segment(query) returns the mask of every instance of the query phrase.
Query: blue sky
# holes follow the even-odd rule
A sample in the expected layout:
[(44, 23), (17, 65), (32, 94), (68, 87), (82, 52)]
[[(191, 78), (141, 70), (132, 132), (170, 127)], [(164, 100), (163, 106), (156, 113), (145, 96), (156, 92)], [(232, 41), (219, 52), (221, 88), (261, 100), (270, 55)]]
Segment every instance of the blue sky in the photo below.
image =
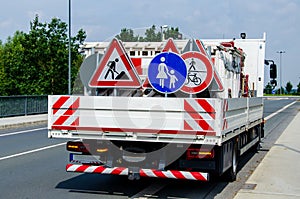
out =
[[(154, 24), (158, 27), (162, 25), (167, 25), (179, 28), (181, 32), (188, 36), (200, 39), (219, 38), (238, 38), (241, 32), (247, 32), (247, 38), (262, 38), (263, 32), (267, 32), (266, 55), (266, 59), (273, 59), (279, 66), (279, 54), (275, 52), (283, 50), (286, 52), (282, 57), (282, 81), (285, 86), (287, 81), (291, 81), (294, 87), (300, 82), (300, 65), (298, 59), (299, 55), (300, 37), (300, 0), (253, 0), (249, 1), (237, 0), (150, 0), (131, 0), (125, 1), (115, 0), (103, 1), (95, 0), (72, 0), (72, 32), (75, 33), (78, 29), (83, 28), (87, 33), (87, 41), (99, 41), (106, 40), (119, 33), (121, 28), (133, 28), (148, 27)], [(50, 22), (51, 18), (57, 17), (68, 23), (68, 0), (27, 0), (23, 1), (15, 0), (0, 0), (1, 4), (0, 11), (0, 38), (4, 43), (8, 36), (12, 36), (16, 30), (28, 31), (30, 22), (37, 13), (40, 17), (40, 20), (44, 22)]]

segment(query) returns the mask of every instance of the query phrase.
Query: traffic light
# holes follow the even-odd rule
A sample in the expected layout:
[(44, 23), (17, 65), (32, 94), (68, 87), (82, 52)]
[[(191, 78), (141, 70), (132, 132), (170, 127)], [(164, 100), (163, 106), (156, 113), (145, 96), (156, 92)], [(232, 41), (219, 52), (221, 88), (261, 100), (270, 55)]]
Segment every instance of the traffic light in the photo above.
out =
[(272, 79), (276, 79), (277, 77), (277, 68), (276, 64), (271, 64), (270, 67), (270, 78)]

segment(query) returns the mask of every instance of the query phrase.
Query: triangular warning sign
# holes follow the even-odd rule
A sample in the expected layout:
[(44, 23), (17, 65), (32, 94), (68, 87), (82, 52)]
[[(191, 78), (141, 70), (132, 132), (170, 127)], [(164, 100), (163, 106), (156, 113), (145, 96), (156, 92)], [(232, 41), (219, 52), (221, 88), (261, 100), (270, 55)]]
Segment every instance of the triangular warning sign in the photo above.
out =
[(190, 41), (189, 39), (185, 47), (183, 48), (182, 53), (185, 53), (191, 51), (200, 52), (202, 53), (197, 44), (195, 40), (194, 39), (190, 39)]
[[(170, 51), (175, 53), (180, 54), (178, 48), (177, 48), (175, 43), (173, 39), (171, 38), (169, 38), (164, 47), (162, 50), (162, 52), (170, 52)], [(146, 77), (145, 81), (144, 81), (142, 86), (144, 89), (151, 88), (152, 88), (151, 84), (149, 82), (148, 77)]]
[(175, 44), (172, 38), (169, 38), (167, 42), (162, 51), (163, 52), (168, 52), (170, 51), (175, 53), (180, 54), (178, 49)]
[(141, 86), (141, 81), (135, 68), (131, 60), (126, 53), (125, 49), (122, 45), (117, 39), (113, 39), (102, 58), (99, 65), (96, 69), (89, 83), (90, 87), (103, 87), (107, 88), (111, 87), (116, 88), (116, 87), (125, 88), (137, 88)]
[(152, 87), (148, 79), (148, 78), (147, 76), (142, 86), (143, 89), (152, 88)]
[(213, 89), (214, 90), (219, 91), (223, 91), (224, 89), (224, 87), (220, 77), (217, 71), (211, 58), (207, 53), (207, 51), (205, 49), (204, 45), (201, 40), (196, 39), (195, 41), (198, 48), (199, 48), (200, 52), (204, 54), (208, 57), (209, 57), (210, 62), (214, 69), (214, 74), (213, 78), (214, 77), (212, 82), (211, 85)]
[(201, 53), (206, 54), (207, 54), (207, 53), (203, 44), (200, 40), (196, 39), (196, 41), (195, 41), (197, 46), (199, 49)]

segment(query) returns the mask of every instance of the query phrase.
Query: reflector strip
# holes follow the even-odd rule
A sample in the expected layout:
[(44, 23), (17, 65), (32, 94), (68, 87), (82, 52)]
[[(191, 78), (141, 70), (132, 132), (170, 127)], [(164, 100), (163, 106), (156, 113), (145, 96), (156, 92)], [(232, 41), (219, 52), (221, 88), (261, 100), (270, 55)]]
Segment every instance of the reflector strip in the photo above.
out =
[[(141, 177), (148, 177), (163, 178), (178, 179), (193, 180), (204, 181), (208, 181), (208, 173), (198, 172), (181, 171), (173, 170), (164, 171), (149, 169), (141, 169), (139, 173)], [(78, 165), (72, 164), (68, 164), (66, 167), (66, 171), (69, 172), (93, 173), (107, 174), (116, 175), (128, 175), (128, 168), (121, 167), (117, 167), (109, 168), (102, 166)]]

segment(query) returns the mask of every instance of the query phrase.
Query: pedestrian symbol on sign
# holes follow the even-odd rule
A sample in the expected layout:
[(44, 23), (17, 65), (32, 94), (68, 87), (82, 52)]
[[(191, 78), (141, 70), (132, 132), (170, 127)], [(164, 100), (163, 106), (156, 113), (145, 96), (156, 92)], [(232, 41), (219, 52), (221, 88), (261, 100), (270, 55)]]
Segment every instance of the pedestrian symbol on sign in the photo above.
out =
[[(191, 57), (191, 62), (189, 64), (190, 66), (188, 71), (188, 75), (186, 83), (187, 86), (191, 81), (194, 85), (200, 85), (201, 83), (200, 72), (202, 71), (196, 70), (195, 64), (196, 66), (196, 62), (193, 57), (192, 59)], [(205, 70), (204, 72), (206, 72)]]
[(156, 78), (159, 79), (159, 84), (163, 89), (164, 87), (164, 83), (165, 79), (168, 79), (167, 75), (168, 73), (168, 68), (166, 64), (163, 62), (165, 62), (165, 58), (163, 57), (160, 58), (161, 63), (158, 66), (158, 73)]
[(185, 53), (181, 55), (185, 62), (187, 67), (189, 66), (187, 78), (185, 84), (182, 88), (181, 90), (184, 92), (192, 94), (193, 93), (198, 93), (204, 91), (210, 84), (213, 78), (214, 71), (211, 63), (207, 56), (199, 52), (190, 51)]
[(175, 71), (173, 70), (171, 70), (169, 75), (170, 77), (170, 83), (169, 87), (171, 88), (175, 88), (175, 82), (178, 81), (178, 78), (174, 75)]
[(186, 79), (187, 71), (186, 66), (183, 60), (178, 54), (171, 52), (164, 52), (155, 56), (150, 63), (149, 67), (148, 68), (148, 76), (149, 82), (156, 91), (163, 93), (173, 93), (180, 89), (183, 86)]

